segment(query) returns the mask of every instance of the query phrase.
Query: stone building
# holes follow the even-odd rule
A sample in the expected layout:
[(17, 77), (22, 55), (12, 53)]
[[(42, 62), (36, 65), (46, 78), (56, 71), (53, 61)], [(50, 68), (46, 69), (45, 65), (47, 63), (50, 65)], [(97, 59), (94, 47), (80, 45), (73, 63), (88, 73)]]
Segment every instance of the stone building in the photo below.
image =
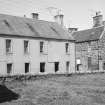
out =
[[(66, 31), (59, 25), (55, 22), (51, 22), (40, 20), (38, 19), (38, 15), (37, 13), (33, 13), (32, 16), (33, 16), (32, 20), (31, 18), (12, 16), (8, 15), (0, 14), (0, 75), (4, 75), (11, 74), (9, 75), (20, 74), (25, 74), (29, 73), (36, 74), (58, 73), (66, 73), (75, 72), (75, 45), (74, 40), (70, 34)], [(60, 20), (59, 16), (58, 17)]]
[(72, 34), (73, 36), (76, 40), (76, 70), (79, 71), (85, 72), (86, 71), (101, 70), (105, 70), (105, 29), (104, 25), (103, 16), (101, 14), (97, 13), (95, 14), (97, 15), (93, 17), (93, 27), (90, 29), (83, 30), (81, 31), (77, 31)]

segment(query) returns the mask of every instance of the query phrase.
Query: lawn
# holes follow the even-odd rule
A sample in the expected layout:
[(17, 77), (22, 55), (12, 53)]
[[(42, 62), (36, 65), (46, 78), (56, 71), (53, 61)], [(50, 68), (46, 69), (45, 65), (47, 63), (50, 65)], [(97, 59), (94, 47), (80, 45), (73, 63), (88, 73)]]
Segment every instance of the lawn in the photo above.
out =
[(40, 79), (32, 81), (31, 80), (29, 81), (17, 82), (17, 81), (6, 83), (6, 87), (12, 91), (18, 94), (19, 94), (19, 98), (11, 101), (7, 102), (0, 103), (0, 105), (105, 105), (105, 73), (96, 73), (98, 74), (73, 75), (67, 77), (67, 76), (52, 77), (50, 78)]

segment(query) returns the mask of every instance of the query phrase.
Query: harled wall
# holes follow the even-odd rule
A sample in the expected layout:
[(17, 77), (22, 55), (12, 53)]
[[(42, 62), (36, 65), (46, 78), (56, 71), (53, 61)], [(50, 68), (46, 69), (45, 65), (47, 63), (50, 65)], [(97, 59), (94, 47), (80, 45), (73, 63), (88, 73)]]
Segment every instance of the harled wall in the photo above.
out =
[[(12, 72), (13, 76), (15, 74), (24, 74), (25, 72), (25, 68), (24, 63), (30, 63), (30, 72), (28, 73), (36, 74), (40, 74), (40, 62), (44, 62), (46, 63), (45, 68), (45, 73), (43, 74), (50, 73), (55, 73), (54, 68), (54, 62), (59, 62), (59, 73), (65, 73), (66, 71), (66, 62), (68, 61), (70, 62), (69, 73), (71, 72), (75, 72), (75, 44), (71, 42), (69, 42), (69, 52), (70, 53), (66, 54), (65, 49), (65, 45), (66, 41), (51, 40), (37, 39), (28, 38), (10, 37), (0, 37), (0, 75), (7, 74), (7, 66), (6, 68), (7, 63), (11, 63), (13, 64), (13, 68)], [(12, 54), (7, 55), (6, 53), (5, 40), (7, 39), (11, 39), (12, 41)], [(24, 40), (28, 40), (29, 42), (29, 54), (27, 55), (24, 54)], [(40, 52), (40, 41), (44, 41), (45, 45), (44, 48), (44, 52), (42, 55)]]

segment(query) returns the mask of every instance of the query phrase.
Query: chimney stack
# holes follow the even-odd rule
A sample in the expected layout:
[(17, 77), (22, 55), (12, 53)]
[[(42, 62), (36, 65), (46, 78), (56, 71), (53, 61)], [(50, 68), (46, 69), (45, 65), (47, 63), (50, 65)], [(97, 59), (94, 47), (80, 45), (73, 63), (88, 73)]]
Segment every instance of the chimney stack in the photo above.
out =
[(103, 21), (103, 25), (105, 26), (105, 21)]
[(38, 20), (39, 18), (39, 14), (37, 13), (32, 13), (32, 18)]
[(23, 16), (26, 18), (26, 15)]
[(97, 27), (103, 25), (103, 15), (100, 14), (100, 10), (99, 12), (96, 12), (96, 16), (93, 17), (93, 27)]
[(59, 14), (55, 16), (54, 15), (55, 22), (56, 22), (62, 26), (64, 26), (63, 19), (64, 15), (63, 14)]

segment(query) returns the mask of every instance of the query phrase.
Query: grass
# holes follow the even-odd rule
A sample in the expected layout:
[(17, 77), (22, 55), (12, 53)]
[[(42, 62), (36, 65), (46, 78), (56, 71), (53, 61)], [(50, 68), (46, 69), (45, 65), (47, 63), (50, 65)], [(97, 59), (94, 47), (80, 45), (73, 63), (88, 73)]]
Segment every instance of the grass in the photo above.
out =
[(70, 76), (66, 77), (67, 76), (54, 77), (42, 79), (40, 79), (32, 81), (31, 80), (29, 81), (19, 82), (17, 81), (6, 83), (6, 85), (8, 88), (9, 89), (16, 93), (20, 95), (20, 96), (17, 100), (13, 100), (9, 102), (5, 102), (0, 104), (1, 105), (105, 105), (105, 73), (101, 73), (99, 74), (75, 75)]

